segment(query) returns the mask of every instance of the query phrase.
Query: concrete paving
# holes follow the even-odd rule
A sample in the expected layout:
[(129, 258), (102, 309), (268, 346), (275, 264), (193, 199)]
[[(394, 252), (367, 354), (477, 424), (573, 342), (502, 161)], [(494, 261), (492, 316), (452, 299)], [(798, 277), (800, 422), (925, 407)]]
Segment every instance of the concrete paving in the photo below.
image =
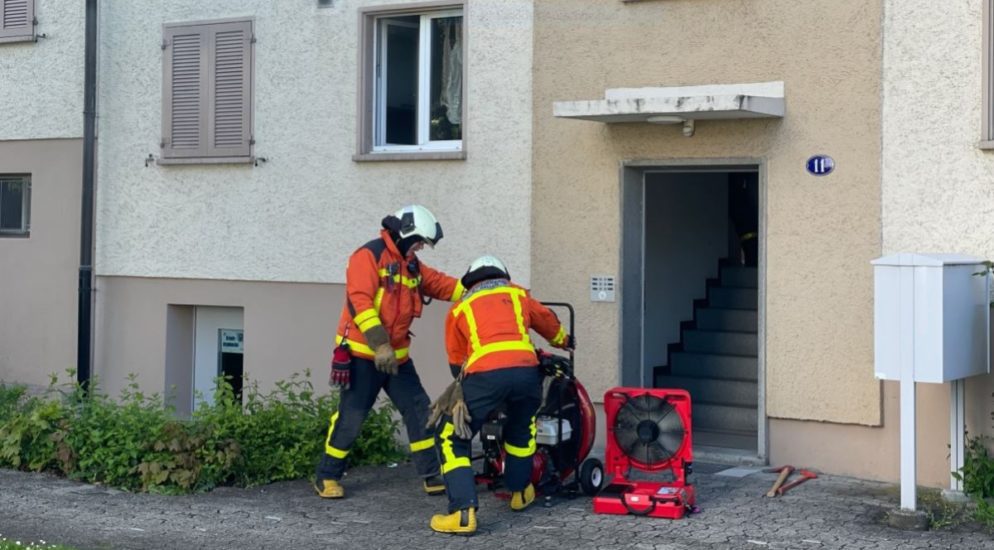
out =
[(393, 467), (369, 467), (352, 470), (344, 482), (349, 496), (341, 501), (320, 500), (306, 481), (285, 482), (250, 489), (220, 488), (210, 493), (187, 496), (132, 494), (44, 475), (0, 470), (0, 536), (21, 541), (42, 539), (85, 549), (168, 549), (217, 548), (246, 550), (284, 548), (296, 550), (346, 548), (437, 549), (447, 548), (690, 549), (855, 549), (994, 548), (994, 537), (972, 525), (962, 524), (938, 531), (914, 532), (896, 530), (883, 524), (884, 513), (895, 506), (899, 498), (894, 486), (834, 476), (823, 476), (797, 487), (781, 498), (763, 497), (776, 476), (759, 472), (739, 477), (718, 474), (729, 467), (699, 463), (694, 478), (698, 488), (700, 512), (682, 521), (593, 514), (590, 498), (554, 499), (549, 507), (538, 504), (521, 513), (510, 512), (506, 503), (481, 488), (480, 530), (473, 538), (434, 534), (428, 527), (429, 516), (445, 508), (445, 498), (424, 496), (410, 464)]

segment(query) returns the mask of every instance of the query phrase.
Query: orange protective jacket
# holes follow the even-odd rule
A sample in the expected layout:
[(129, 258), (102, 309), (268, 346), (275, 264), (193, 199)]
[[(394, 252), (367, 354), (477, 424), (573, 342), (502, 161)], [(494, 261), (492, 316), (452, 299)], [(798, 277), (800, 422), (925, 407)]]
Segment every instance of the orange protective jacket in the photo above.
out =
[(455, 367), (461, 367), (467, 374), (510, 367), (533, 366), (539, 364), (528, 330), (533, 329), (555, 347), (562, 348), (567, 344), (568, 334), (554, 312), (530, 296), (527, 290), (510, 283), (497, 286), (488, 285), (484, 281), (482, 289), (468, 291), (462, 300), (453, 305), (446, 319), (446, 344), (449, 363)]
[(423, 306), (422, 294), (431, 298), (452, 301), (459, 300), (464, 289), (457, 279), (426, 266), (415, 257), (411, 260), (404, 259), (386, 230), (382, 230), (380, 238), (367, 243), (354, 252), (349, 260), (346, 275), (347, 299), (341, 315), (336, 337), (336, 345), (346, 339), (354, 356), (373, 360), (375, 353), (368, 345), (363, 332), (381, 323), (386, 330), (399, 362), (408, 358), (412, 321), (421, 315)]

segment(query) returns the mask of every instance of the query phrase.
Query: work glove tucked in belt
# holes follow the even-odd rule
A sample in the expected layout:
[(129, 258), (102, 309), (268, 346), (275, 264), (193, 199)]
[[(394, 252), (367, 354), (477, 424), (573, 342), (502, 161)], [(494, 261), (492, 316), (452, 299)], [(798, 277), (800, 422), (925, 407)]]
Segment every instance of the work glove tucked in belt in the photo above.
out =
[(395, 375), (398, 371), (398, 362), (394, 350), (390, 344), (388, 335), (385, 328), (381, 325), (377, 325), (364, 332), (363, 334), (368, 344), (374, 351), (374, 362), (377, 370), (390, 375)]
[(429, 419), (426, 426), (430, 428), (436, 426), (443, 416), (451, 415), (455, 435), (462, 439), (472, 439), (472, 432), (469, 424), (472, 419), (464, 399), (460, 378), (453, 381), (431, 406)]

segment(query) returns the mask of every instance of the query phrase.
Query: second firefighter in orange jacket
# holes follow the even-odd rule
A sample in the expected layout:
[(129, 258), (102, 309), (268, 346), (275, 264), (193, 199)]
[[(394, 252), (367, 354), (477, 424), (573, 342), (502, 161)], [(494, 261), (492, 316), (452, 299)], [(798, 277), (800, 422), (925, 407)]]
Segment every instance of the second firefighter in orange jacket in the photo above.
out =
[(346, 273), (346, 298), (336, 336), (336, 347), (332, 364), (332, 383), (342, 388), (339, 410), (332, 416), (325, 440), (324, 453), (317, 467), (317, 491), (323, 498), (341, 498), (345, 493), (340, 481), (345, 471), (349, 451), (381, 389), (385, 391), (400, 412), (407, 430), (414, 464), (419, 475), (424, 478), (424, 490), (430, 494), (439, 494), (444, 491), (434, 444), (434, 431), (425, 427), (430, 401), (422, 385), (409, 354), (411, 324), (422, 312), (423, 296), (449, 301), (458, 299), (464, 290), (458, 280), (421, 263), (415, 253), (425, 245), (433, 246), (442, 236), (441, 228), (432, 213), (420, 205), (412, 205), (384, 218), (380, 236), (359, 248), (350, 258)]
[(535, 489), (529, 482), (536, 445), (535, 416), (541, 404), (542, 380), (538, 367), (539, 362), (528, 331), (532, 328), (555, 347), (572, 349), (574, 342), (553, 312), (536, 300), (524, 289), (511, 283), (507, 269), (498, 258), (484, 256), (475, 260), (461, 281), (467, 290), (462, 299), (454, 305), (446, 319), (446, 345), (450, 366), (461, 370), (461, 389), (469, 417), (469, 437), (460, 437), (451, 414), (444, 415), (442, 427), (436, 438), (442, 463), (441, 468), (449, 500), (448, 513), (436, 515), (431, 519), (431, 529), (442, 533), (470, 534), (476, 531), (476, 510), (478, 503), (470, 454), (472, 435), (478, 432), (489, 414), (502, 406), (508, 415), (502, 431), (505, 453), (504, 480), (512, 495), (510, 505), (513, 510), (522, 510), (535, 499)]

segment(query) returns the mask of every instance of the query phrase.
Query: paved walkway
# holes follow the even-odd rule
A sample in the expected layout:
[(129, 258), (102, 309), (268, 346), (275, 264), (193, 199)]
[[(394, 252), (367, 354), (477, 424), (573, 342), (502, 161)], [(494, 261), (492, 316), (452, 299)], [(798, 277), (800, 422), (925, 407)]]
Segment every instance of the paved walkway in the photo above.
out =
[(253, 489), (221, 488), (206, 494), (176, 497), (126, 493), (43, 475), (0, 470), (0, 536), (23, 541), (41, 539), (81, 548), (154, 549), (228, 548), (241, 550), (268, 549), (390, 548), (395, 549), (483, 548), (650, 549), (816, 549), (839, 548), (909, 549), (930, 548), (994, 549), (994, 537), (965, 525), (945, 530), (921, 533), (899, 531), (880, 524), (884, 510), (898, 502), (894, 486), (825, 475), (775, 499), (762, 498), (775, 476), (759, 472), (740, 478), (717, 474), (724, 466), (698, 464), (696, 476), (701, 512), (682, 521), (593, 514), (589, 498), (556, 499), (551, 507), (534, 506), (522, 513), (510, 513), (505, 502), (486, 492), (481, 496), (480, 531), (470, 538), (434, 534), (427, 526), (431, 514), (444, 509), (444, 497), (424, 496), (409, 464), (395, 467), (358, 468), (345, 479), (349, 497), (341, 501), (319, 500), (305, 481), (286, 482)]

